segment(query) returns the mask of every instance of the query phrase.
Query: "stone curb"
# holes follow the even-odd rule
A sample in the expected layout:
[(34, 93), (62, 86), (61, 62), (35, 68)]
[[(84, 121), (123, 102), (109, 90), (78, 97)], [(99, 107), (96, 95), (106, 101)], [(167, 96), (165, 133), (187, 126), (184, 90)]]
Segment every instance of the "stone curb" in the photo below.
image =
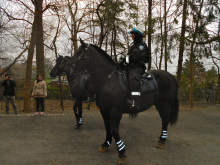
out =
[[(20, 116), (34, 116), (34, 114), (6, 114), (8, 115), (4, 114), (1, 114), (0, 116), (3, 117), (11, 117), (14, 116), (12, 117), (17, 116), (19, 117)], [(66, 113), (52, 114), (48, 114), (46, 113), (42, 116), (61, 116), (74, 115), (74, 113)], [(39, 115), (41, 114), (37, 115), (37, 116), (41, 116)]]

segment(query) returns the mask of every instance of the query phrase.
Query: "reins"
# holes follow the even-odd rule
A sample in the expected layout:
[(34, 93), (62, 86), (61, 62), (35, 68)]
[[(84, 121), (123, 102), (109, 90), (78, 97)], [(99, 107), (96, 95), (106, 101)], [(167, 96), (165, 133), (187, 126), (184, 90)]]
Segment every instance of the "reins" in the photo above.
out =
[[(87, 71), (87, 73), (92, 74), (103, 72), (114, 68), (113, 72), (107, 77), (109, 78), (113, 77), (112, 76), (116, 71), (117, 66), (115, 66), (105, 69), (97, 71), (93, 71), (91, 72)], [(70, 72), (71, 76), (72, 74), (77, 75), (81, 75), (79, 74), (84, 72), (83, 71), (79, 71), (73, 70), (72, 67)]]

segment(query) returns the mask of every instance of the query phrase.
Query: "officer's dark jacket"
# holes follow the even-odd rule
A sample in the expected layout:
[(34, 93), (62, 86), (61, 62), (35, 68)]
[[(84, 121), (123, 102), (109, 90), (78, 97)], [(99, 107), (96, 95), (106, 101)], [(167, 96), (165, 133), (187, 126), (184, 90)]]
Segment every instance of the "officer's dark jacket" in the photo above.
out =
[[(16, 84), (14, 80), (5, 80), (1, 83), (2, 84), (0, 85), (4, 87), (3, 96), (7, 96), (7, 95), (11, 96), (15, 96), (15, 91), (14, 87), (16, 87)], [(7, 81), (9, 81), (9, 86), (7, 82)]]
[(149, 61), (149, 57), (148, 48), (146, 44), (143, 40), (144, 39), (140, 39), (139, 41), (133, 43), (133, 44), (130, 48), (128, 53), (129, 57), (129, 64), (133, 64), (136, 65), (141, 66), (146, 69), (145, 64), (143, 63), (147, 63)]

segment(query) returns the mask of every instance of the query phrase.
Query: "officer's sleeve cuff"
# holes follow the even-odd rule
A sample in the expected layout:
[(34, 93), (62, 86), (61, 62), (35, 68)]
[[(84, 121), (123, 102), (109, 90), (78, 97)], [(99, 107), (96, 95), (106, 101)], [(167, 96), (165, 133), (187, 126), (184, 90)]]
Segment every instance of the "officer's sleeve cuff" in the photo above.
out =
[(129, 55), (126, 55), (126, 63), (129, 63)]

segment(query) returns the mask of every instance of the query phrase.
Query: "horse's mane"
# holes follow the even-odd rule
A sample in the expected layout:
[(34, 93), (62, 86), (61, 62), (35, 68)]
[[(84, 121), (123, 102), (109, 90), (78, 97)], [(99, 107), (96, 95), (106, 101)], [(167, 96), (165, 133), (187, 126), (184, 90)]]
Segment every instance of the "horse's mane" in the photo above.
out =
[(111, 64), (115, 64), (114, 60), (103, 50), (99, 47), (95, 45), (91, 44), (89, 45), (91, 46), (101, 53), (102, 54), (110, 61), (113, 63)]
[(62, 57), (63, 59), (63, 56), (59, 56), (56, 58), (56, 62), (58, 62)]
[(69, 56), (64, 56), (64, 58), (68, 59), (68, 60), (72, 58)]

